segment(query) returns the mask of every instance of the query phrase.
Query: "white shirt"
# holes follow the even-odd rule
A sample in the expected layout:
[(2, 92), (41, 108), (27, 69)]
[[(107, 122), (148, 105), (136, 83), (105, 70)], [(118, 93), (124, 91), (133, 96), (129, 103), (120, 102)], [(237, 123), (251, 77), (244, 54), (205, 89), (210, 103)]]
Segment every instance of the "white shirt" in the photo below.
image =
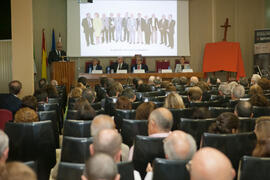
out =
[(148, 171), (144, 179), (145, 180), (152, 180), (153, 178), (153, 172), (151, 170), (149, 173)]

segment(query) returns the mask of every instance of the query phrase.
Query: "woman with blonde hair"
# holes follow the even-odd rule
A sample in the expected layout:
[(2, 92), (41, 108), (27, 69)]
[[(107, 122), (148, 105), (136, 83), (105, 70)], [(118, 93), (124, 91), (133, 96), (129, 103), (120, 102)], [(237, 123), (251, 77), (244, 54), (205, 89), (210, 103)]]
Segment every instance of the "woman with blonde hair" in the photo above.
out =
[(71, 98), (78, 98), (82, 97), (82, 92), (83, 92), (81, 88), (77, 87), (75, 87), (75, 88), (71, 90), (70, 97)]
[(270, 116), (263, 116), (256, 119), (256, 123), (254, 132), (255, 132), (257, 138), (257, 142), (255, 148), (252, 153), (253, 156), (260, 157), (270, 157)]
[(185, 107), (184, 102), (183, 104), (183, 100), (181, 96), (175, 92), (172, 92), (166, 97), (164, 107), (170, 109), (184, 109)]

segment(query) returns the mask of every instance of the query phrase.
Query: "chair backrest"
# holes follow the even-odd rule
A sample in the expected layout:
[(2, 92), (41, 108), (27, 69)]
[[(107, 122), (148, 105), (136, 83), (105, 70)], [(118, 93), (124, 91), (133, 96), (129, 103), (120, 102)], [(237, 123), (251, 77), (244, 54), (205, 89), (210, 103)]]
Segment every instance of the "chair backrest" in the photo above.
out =
[(57, 180), (77, 180), (81, 179), (81, 174), (82, 176), (85, 166), (85, 164), (83, 163), (76, 163), (60, 162), (59, 164), (58, 171)]
[(37, 175), (38, 172), (37, 161), (26, 161), (28, 162), (24, 162), (24, 164), (30, 167), (31, 169), (32, 167), (32, 169)]
[(139, 105), (143, 103), (142, 101), (136, 101), (132, 103), (132, 109), (137, 109)]
[(101, 109), (101, 102), (95, 102), (97, 103), (93, 103), (90, 105), (94, 108), (93, 109), (97, 110)]
[(60, 103), (60, 99), (58, 98), (48, 98), (48, 103)]
[(0, 129), (3, 130), (4, 130), (5, 126), (5, 125), (8, 121), (12, 121), (13, 120), (13, 116), (11, 111), (4, 109), (0, 109)]
[(179, 125), (180, 118), (189, 117), (191, 117), (193, 113), (194, 110), (191, 108), (188, 108), (184, 109), (169, 109), (171, 112), (173, 116), (173, 122), (174, 120), (172, 130), (174, 130), (178, 129)]
[(204, 133), (202, 137), (202, 145), (203, 147), (208, 146), (215, 148), (219, 150), (225, 154), (231, 161), (235, 170), (239, 169), (238, 168), (239, 162), (242, 156), (247, 155), (251, 155), (252, 152), (255, 146), (256, 141), (256, 137), (254, 133), (252, 132), (248, 132), (250, 133), (229, 134), (220, 134)]
[(209, 110), (211, 114), (211, 117), (214, 118), (218, 117), (221, 113), (226, 112), (234, 112), (234, 109), (233, 108), (221, 107), (209, 107)]
[(253, 117), (268, 116), (270, 116), (270, 107), (265, 107), (257, 106), (253, 106)]
[(90, 157), (89, 147), (92, 142), (93, 142), (93, 138), (81, 138), (64, 136), (63, 138), (63, 142), (61, 154), (61, 162), (83, 163)]
[(59, 122), (57, 117), (57, 113), (56, 110), (53, 110), (49, 111), (41, 111), (37, 112), (39, 117), (40, 122), (41, 121), (45, 121), (50, 120), (52, 121), (52, 126), (54, 134), (56, 146), (58, 149), (59, 145)]
[(239, 125), (238, 132), (252, 132), (255, 128), (255, 119), (246, 117), (239, 117)]
[(117, 164), (118, 170), (118, 171), (120, 175), (121, 180), (134, 180), (134, 169), (133, 162), (131, 161), (127, 162), (122, 162)]
[(156, 64), (156, 72), (159, 72), (159, 70), (164, 69), (168, 69), (168, 68), (170, 65), (170, 61), (158, 61), (157, 59)]
[(186, 161), (178, 160), (170, 160), (158, 158), (157, 157), (154, 161), (153, 166), (153, 180), (162, 180), (166, 179), (173, 180), (180, 180), (178, 179), (185, 180), (189, 180), (189, 173), (186, 168), (186, 164), (188, 163), (187, 159)]
[(117, 101), (117, 98), (115, 97), (106, 97), (105, 100), (105, 104), (104, 109), (105, 113), (111, 116), (114, 116), (115, 114), (115, 105)]
[(65, 120), (64, 125), (64, 130), (63, 134), (64, 136), (79, 137), (89, 137), (91, 136), (91, 132), (90, 128), (92, 121), (76, 120)]
[(270, 167), (270, 158), (263, 157), (259, 157), (243, 156), (241, 159), (238, 172), (238, 180), (255, 180), (253, 179), (263, 180), (270, 179), (270, 175), (269, 171)]
[(136, 135), (140, 135), (147, 136), (148, 134), (148, 120), (137, 120), (123, 119), (121, 134), (123, 139), (123, 143), (131, 147), (134, 143), (134, 142)]
[(184, 131), (187, 133), (191, 134), (194, 138), (196, 142), (198, 148), (199, 148), (202, 134), (205, 132), (208, 132), (208, 129), (210, 125), (214, 122), (215, 122), (215, 119), (211, 118), (205, 119), (197, 119), (185, 118), (181, 118), (180, 120), (179, 129)]
[(56, 159), (55, 149), (56, 147), (54, 135), (52, 128), (52, 121), (39, 121), (41, 122), (25, 123), (6, 123), (5, 131), (9, 138), (9, 156), (8, 160), (13, 161), (20, 161), (24, 162), (29, 161), (37, 161), (38, 167), (38, 179), (48, 179), (50, 172), (51, 168), (55, 165)]
[(122, 129), (122, 123), (123, 119), (135, 119), (136, 114), (136, 110), (130, 110), (116, 109), (115, 112), (114, 120), (116, 125), (116, 128), (120, 130)]
[(137, 135), (135, 139), (134, 152), (133, 157), (133, 161), (135, 169), (139, 172), (143, 180), (146, 174), (146, 170), (145, 172), (148, 163), (152, 163), (155, 158), (163, 158), (165, 157), (163, 147), (163, 140), (164, 138), (153, 137), (143, 136), (139, 136)]
[(67, 116), (66, 119), (78, 119), (79, 121), (80, 117), (80, 112), (77, 110), (70, 110), (70, 108), (67, 112)]

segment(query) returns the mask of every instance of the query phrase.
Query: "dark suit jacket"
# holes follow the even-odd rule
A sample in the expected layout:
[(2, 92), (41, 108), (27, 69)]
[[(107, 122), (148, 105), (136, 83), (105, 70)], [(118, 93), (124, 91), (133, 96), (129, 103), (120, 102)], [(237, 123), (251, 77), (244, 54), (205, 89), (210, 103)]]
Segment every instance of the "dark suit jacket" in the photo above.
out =
[[(111, 69), (115, 70), (114, 71), (115, 74), (117, 72), (118, 64), (117, 62), (111, 65)], [(127, 63), (123, 62), (121, 69), (122, 70), (127, 70), (128, 72), (129, 66)]]
[(84, 29), (84, 33), (88, 33), (93, 32), (93, 20), (91, 17), (91, 21), (90, 19), (92, 25), (90, 28), (87, 18), (84, 18), (82, 21), (82, 25)]
[(12, 94), (0, 94), (0, 109), (6, 109), (10, 111), (14, 114), (22, 107), (22, 103), (20, 99), (14, 95)]
[[(87, 68), (87, 73), (89, 73), (89, 68), (90, 66), (93, 71), (93, 65), (91, 63)], [(101, 65), (97, 65), (96, 70), (102, 70), (102, 66)]]
[[(56, 50), (52, 50), (54, 51), (50, 51), (48, 59), (48, 62), (51, 63), (55, 61), (61, 61), (62, 60), (61, 57), (62, 56), (66, 56), (66, 52), (62, 50), (61, 52), (61, 56), (60, 57), (56, 52)], [(63, 59), (66, 60), (66, 58)]]
[[(144, 69), (146, 73), (147, 71), (148, 73), (148, 66), (145, 64), (141, 64), (141, 69)], [(137, 69), (137, 64), (133, 65), (131, 68), (131, 72), (133, 72), (133, 69)]]

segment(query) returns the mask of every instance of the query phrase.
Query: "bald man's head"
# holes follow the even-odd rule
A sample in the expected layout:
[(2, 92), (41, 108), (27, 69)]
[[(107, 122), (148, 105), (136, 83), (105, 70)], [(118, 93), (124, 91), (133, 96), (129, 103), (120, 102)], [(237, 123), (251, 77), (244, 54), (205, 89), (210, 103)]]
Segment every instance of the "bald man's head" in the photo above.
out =
[(191, 167), (190, 172), (191, 180), (217, 180), (215, 179), (224, 180), (233, 180), (235, 176), (235, 172), (229, 159), (221, 152), (213, 148), (208, 147), (200, 149), (198, 152), (196, 152), (192, 159)]
[(166, 108), (157, 108), (156, 110), (152, 111), (150, 115), (149, 114), (148, 125), (148, 134), (150, 135), (156, 133), (161, 133), (168, 132), (171, 130), (173, 123), (173, 117), (171, 112)]
[(94, 137), (93, 143), (94, 144), (90, 145), (90, 149), (91, 155), (98, 153), (104, 153), (109, 155), (117, 161), (120, 161), (121, 150), (122, 138), (119, 133), (115, 130), (109, 129), (105, 129), (103, 130), (102, 130), (95, 136)]
[(115, 129), (115, 125), (114, 121), (110, 116), (106, 115), (98, 115), (97, 117), (96, 115), (91, 124), (91, 136), (93, 137), (97, 135), (101, 130), (106, 129)]
[(176, 130), (169, 134), (169, 136), (165, 139), (164, 144), (164, 151), (167, 158), (171, 160), (187, 160), (192, 158), (197, 149), (196, 143), (193, 137), (190, 135), (182, 131)]

